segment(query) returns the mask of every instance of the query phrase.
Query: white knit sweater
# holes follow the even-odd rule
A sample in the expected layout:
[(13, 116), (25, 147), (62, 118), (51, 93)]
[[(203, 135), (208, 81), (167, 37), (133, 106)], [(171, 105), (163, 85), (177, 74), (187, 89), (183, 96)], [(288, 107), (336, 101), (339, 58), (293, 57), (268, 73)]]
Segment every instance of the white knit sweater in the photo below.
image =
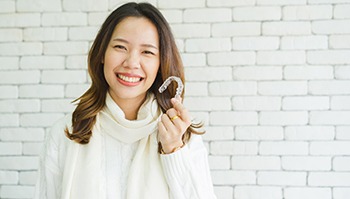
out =
[[(193, 135), (189, 142), (181, 149), (169, 155), (160, 155), (161, 163), (168, 186), (170, 194), (170, 198), (177, 199), (211, 199), (216, 198), (214, 194), (207, 158), (207, 153), (200, 135)], [(67, 125), (69, 126), (71, 117), (69, 115), (55, 124), (47, 138), (44, 151), (42, 158), (36, 190), (36, 197), (42, 199), (48, 198), (49, 199), (61, 198), (61, 189), (62, 175), (67, 154), (68, 145), (71, 141), (64, 134), (63, 130)], [(103, 134), (102, 164), (102, 172), (104, 173), (101, 187), (105, 193), (107, 199), (118, 198), (126, 198), (126, 187), (130, 166), (133, 160), (139, 141), (129, 144), (121, 142), (107, 134)]]

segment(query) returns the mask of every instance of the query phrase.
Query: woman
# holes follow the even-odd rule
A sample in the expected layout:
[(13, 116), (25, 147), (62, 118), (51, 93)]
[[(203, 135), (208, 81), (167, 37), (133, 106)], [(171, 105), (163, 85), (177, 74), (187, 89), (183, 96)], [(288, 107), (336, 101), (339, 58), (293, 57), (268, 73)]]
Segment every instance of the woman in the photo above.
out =
[(157, 90), (168, 76), (177, 76), (184, 80), (183, 68), (178, 50), (168, 24), (159, 11), (151, 5), (146, 3), (127, 3), (111, 13), (102, 26), (90, 50), (88, 70), (92, 80), (91, 86), (86, 93), (76, 100), (77, 106), (72, 115), (65, 118), (53, 126), (51, 133), (47, 136), (46, 147), (43, 155), (36, 192), (36, 198), (92, 199), (103, 198), (122, 198), (135, 199), (144, 198), (161, 199), (172, 198), (176, 199), (215, 198), (209, 171), (206, 151), (198, 131), (196, 129), (200, 126), (191, 124), (189, 112), (182, 105), (181, 98), (172, 98), (176, 91), (176, 85), (171, 84), (166, 91), (161, 94)]

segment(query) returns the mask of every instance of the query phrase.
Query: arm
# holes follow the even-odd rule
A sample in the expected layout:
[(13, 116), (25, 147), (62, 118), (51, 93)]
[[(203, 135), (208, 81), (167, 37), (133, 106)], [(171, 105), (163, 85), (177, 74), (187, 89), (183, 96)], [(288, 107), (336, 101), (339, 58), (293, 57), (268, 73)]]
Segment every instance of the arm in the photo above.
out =
[(216, 197), (214, 193), (208, 162), (207, 153), (200, 135), (192, 135), (190, 142), (181, 149), (171, 154), (161, 155), (161, 160), (163, 167), (165, 176), (169, 186), (172, 198), (177, 199), (215, 199)]

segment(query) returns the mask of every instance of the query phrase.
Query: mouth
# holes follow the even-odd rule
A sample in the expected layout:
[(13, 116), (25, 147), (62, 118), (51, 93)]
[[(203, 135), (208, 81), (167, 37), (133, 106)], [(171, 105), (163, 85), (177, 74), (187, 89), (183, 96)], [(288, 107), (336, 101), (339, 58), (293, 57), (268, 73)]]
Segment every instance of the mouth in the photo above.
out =
[(144, 78), (137, 75), (130, 74), (126, 74), (118, 73), (117, 76), (118, 80), (122, 83), (129, 85), (133, 85), (137, 84), (143, 80)]

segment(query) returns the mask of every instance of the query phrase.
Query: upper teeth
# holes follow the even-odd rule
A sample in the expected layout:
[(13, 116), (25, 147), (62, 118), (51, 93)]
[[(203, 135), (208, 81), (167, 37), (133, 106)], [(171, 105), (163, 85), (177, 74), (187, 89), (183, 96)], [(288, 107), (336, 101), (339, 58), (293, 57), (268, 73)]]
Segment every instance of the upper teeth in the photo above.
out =
[(136, 82), (140, 81), (141, 78), (139, 77), (129, 77), (119, 74), (118, 73), (118, 77), (123, 80), (129, 82)]

